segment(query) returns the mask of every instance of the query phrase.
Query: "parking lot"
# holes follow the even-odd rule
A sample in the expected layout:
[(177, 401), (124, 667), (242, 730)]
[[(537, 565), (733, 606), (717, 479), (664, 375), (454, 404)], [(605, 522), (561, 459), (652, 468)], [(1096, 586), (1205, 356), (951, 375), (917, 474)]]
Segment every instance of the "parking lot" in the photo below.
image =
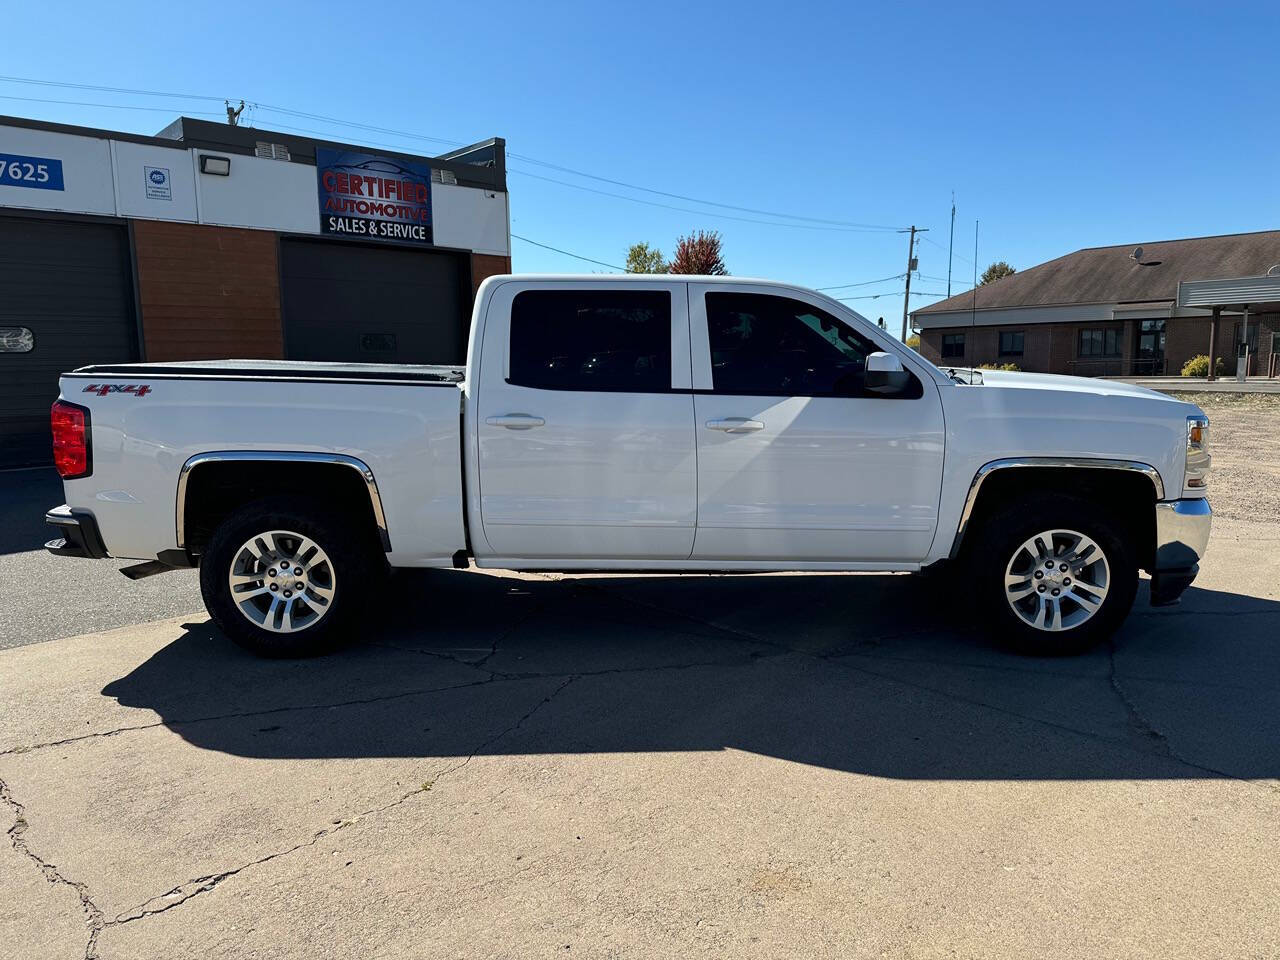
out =
[(189, 571), (129, 584), (109, 561), (63, 561), (31, 550), (47, 536), (35, 517), (60, 497), (46, 473), (3, 474), (0, 663), (0, 783), (10, 844), (0, 851), (0, 957), (851, 957), (1276, 956), (1280, 932), (1280, 524), (1249, 504), (1274, 494), (1280, 404), (1263, 401), (1203, 401), (1214, 421), (1216, 531), (1200, 578), (1178, 608), (1150, 609), (1143, 586), (1133, 614), (1111, 645), (1074, 660), (1016, 658), (993, 646), (981, 623), (919, 576), (828, 575), (567, 577), (426, 572), (399, 574), (349, 650), (314, 661), (257, 661), (209, 627)]

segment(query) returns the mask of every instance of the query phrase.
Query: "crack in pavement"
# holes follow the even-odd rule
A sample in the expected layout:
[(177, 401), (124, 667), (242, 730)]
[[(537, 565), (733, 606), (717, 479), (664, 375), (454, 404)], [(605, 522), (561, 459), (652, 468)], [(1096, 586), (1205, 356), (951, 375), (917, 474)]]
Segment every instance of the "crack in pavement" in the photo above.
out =
[(1141, 739), (1151, 744), (1154, 752), (1159, 755), (1186, 762), (1174, 752), (1168, 738), (1144, 717), (1136, 703), (1127, 694), (1120, 683), (1116, 659), (1117, 647), (1113, 637), (1107, 640), (1109, 660), (1108, 680), (1110, 685), (1126, 712), (1128, 723), (1132, 731)]
[[(1119, 749), (1129, 750), (1144, 756), (1151, 756), (1154, 752), (1140, 749), (1134, 744), (1108, 738), (1064, 724), (1027, 714), (981, 700), (848, 663), (848, 653), (839, 655), (815, 653), (792, 647), (788, 644), (753, 635), (747, 631), (726, 627), (681, 611), (672, 610), (616, 593), (589, 581), (575, 580), (575, 584), (644, 608), (655, 610), (688, 620), (742, 642), (767, 645), (793, 654), (810, 658), (911, 689), (921, 690), (954, 701), (981, 708)], [(1280, 794), (1280, 786), (1244, 777), (1188, 759), (1173, 752), (1163, 735), (1153, 731), (1164, 744), (1166, 752), (1154, 751), (1155, 755), (1198, 771), (1231, 780), (1272, 793)], [(1153, 729), (1137, 714), (1140, 723), (1147, 729)], [(1114, 653), (1110, 673), (1115, 676)], [(1123, 691), (1116, 691), (1124, 698)]]
[(14, 823), (7, 831), (12, 849), (36, 865), (46, 881), (53, 885), (64, 885), (70, 888), (77, 894), (88, 932), (88, 937), (84, 956), (86, 960), (96, 960), (98, 955), (96, 947), (98, 938), (105, 925), (102, 912), (93, 901), (87, 886), (83, 883), (63, 876), (56, 865), (49, 862), (32, 850), (24, 837), (29, 825), (25, 815), (25, 807), (16, 800), (6, 782), (0, 779), (0, 800), (13, 813)]
[(517, 730), (535, 714), (553, 700), (576, 679), (578, 675), (570, 675), (510, 725), (473, 748), (464, 759), (437, 773), (429, 780), (389, 802), (373, 807), (314, 833), (309, 839), (228, 870), (191, 879), (120, 914), (111, 920), (99, 923), (99, 931), (145, 919), (175, 908), (202, 894), (214, 889), (224, 881), (249, 869), (289, 855), (314, 845), (320, 841), (354, 825), (398, 807), (414, 798), (430, 792), (437, 782), (468, 765), (478, 753)]

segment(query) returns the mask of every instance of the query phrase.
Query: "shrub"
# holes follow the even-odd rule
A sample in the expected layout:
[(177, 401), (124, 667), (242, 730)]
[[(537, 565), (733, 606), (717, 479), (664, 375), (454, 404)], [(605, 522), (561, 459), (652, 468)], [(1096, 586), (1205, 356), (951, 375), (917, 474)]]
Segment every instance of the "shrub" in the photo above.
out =
[[(1209, 368), (1209, 356), (1201, 354), (1191, 358), (1182, 366), (1181, 377), (1195, 377), (1202, 378), (1207, 377)], [(1225, 368), (1224, 360), (1220, 356), (1215, 365), (1215, 375), (1223, 375)]]
[(983, 364), (979, 365), (979, 369), (988, 369), (1006, 371), (1019, 371), (1022, 369), (1015, 363), (1010, 362), (1002, 364)]

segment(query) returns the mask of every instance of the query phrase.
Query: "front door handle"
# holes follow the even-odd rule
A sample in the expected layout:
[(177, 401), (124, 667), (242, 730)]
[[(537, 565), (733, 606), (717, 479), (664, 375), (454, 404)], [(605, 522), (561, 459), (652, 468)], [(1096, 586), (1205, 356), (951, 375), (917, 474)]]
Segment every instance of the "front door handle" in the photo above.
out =
[(526, 430), (545, 425), (545, 418), (524, 414), (507, 414), (509, 415), (493, 416), (486, 418), (486, 425), (498, 426), (513, 430)]
[(706, 428), (731, 433), (746, 433), (759, 431), (764, 429), (764, 423), (760, 421), (741, 417), (729, 417), (731, 418), (714, 419), (706, 422)]

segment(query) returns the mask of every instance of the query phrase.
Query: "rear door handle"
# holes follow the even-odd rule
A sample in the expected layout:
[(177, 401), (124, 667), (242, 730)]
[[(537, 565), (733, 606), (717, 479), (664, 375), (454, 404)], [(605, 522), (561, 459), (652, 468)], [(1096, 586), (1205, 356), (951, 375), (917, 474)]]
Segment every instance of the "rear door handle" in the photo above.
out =
[(493, 416), (486, 418), (486, 425), (498, 426), (513, 430), (526, 430), (545, 425), (545, 418), (524, 414), (507, 414), (509, 415)]
[(731, 433), (747, 433), (763, 430), (765, 426), (763, 422), (751, 419), (738, 417), (729, 417), (731, 418), (714, 419), (706, 422), (706, 428)]

